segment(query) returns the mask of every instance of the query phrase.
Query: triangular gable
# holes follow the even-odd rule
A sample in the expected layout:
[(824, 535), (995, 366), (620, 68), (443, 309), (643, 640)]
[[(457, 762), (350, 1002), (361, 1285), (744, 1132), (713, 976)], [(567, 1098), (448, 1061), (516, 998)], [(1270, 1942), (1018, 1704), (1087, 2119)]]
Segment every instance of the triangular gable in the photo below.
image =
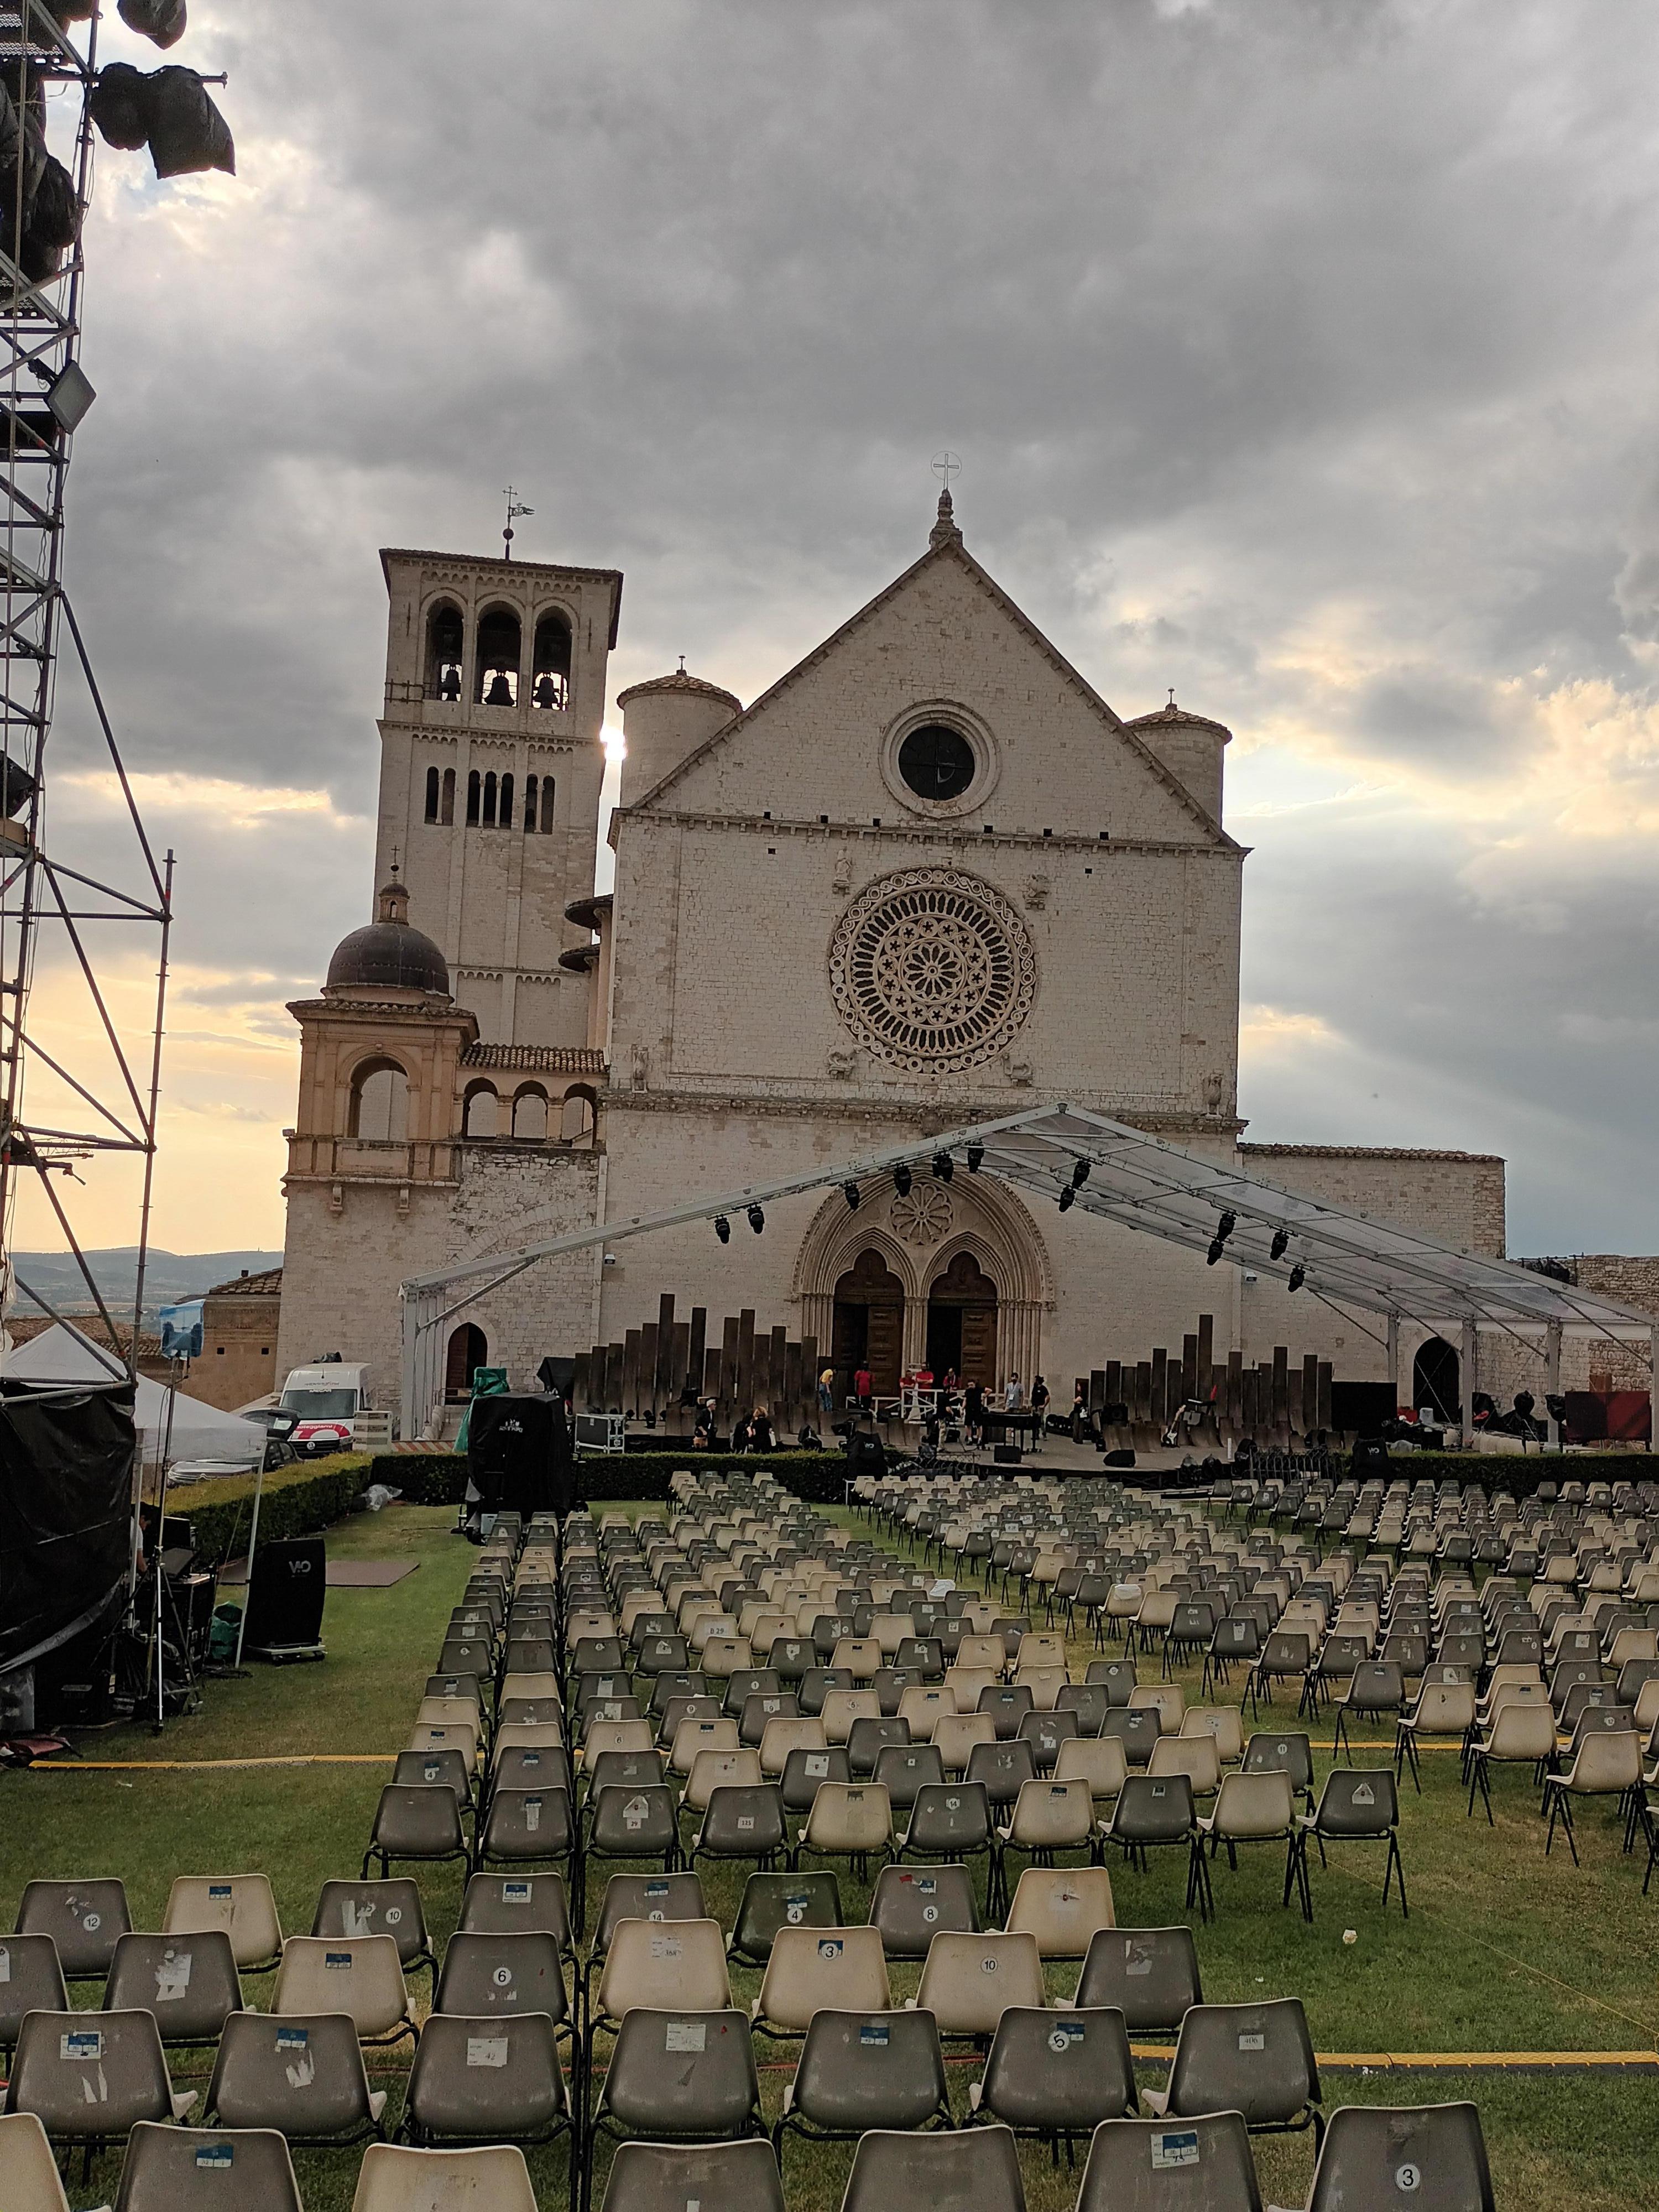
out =
[(1238, 850), (1236, 843), (1151, 748), (1120, 717), (956, 537), (927, 548), (927, 551), (751, 702), (750, 706), (696, 748), (623, 811), (643, 811), (656, 806), (714, 754), (728, 746), (786, 693), (832, 657), (843, 644), (900, 598), (931, 568), (944, 562), (956, 562), (976, 587), (1031, 644), (1088, 709), (1190, 817), (1204, 841)]

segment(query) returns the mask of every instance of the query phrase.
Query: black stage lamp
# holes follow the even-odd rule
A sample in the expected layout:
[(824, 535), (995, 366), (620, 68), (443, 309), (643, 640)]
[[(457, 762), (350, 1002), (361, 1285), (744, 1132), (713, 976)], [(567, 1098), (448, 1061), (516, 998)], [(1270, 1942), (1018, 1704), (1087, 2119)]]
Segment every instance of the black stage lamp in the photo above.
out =
[(723, 1245), (729, 1243), (731, 1232), (730, 1223), (726, 1217), (721, 1215), (714, 1218), (714, 1227), (718, 1239)]
[(951, 1181), (954, 1172), (954, 1158), (949, 1152), (942, 1152), (934, 1157), (932, 1165), (932, 1172), (936, 1180), (947, 1183)]
[(1276, 1261), (1282, 1258), (1288, 1248), (1290, 1235), (1287, 1230), (1282, 1227), (1274, 1232), (1270, 1249), (1270, 1257)]
[(849, 1211), (857, 1211), (860, 1202), (860, 1191), (857, 1182), (849, 1180), (841, 1187)]
[(907, 1164), (902, 1163), (894, 1169), (892, 1178), (896, 1191), (901, 1197), (908, 1195), (911, 1190), (913, 1179), (911, 1170)]
[(1074, 1205), (1076, 1194), (1075, 1188), (1069, 1184), (1062, 1188), (1059, 1195), (1059, 1210), (1062, 1214)]
[(966, 1160), (969, 1174), (978, 1174), (984, 1158), (985, 1147), (980, 1145), (970, 1145), (966, 1151)]
[(1086, 1158), (1079, 1158), (1074, 1163), (1072, 1173), (1072, 1185), (1074, 1189), (1080, 1188), (1087, 1180), (1091, 1173), (1091, 1163)]
[(760, 1203), (750, 1204), (747, 1210), (747, 1218), (752, 1231), (758, 1236), (763, 1230), (766, 1219)]
[(1546, 1393), (1545, 1406), (1549, 1417), (1559, 1425), (1565, 1421), (1567, 1409), (1565, 1396), (1558, 1393)]
[(1237, 1224), (1237, 1218), (1235, 1212), (1228, 1210), (1223, 1212), (1218, 1220), (1216, 1232), (1218, 1240), (1223, 1243), (1235, 1232)]
[(1213, 1266), (1218, 1262), (1224, 1252), (1224, 1238), (1218, 1234), (1211, 1241), (1206, 1252), (1206, 1265)]
[(1292, 1269), (1289, 1277), (1287, 1286), (1289, 1291), (1293, 1292), (1302, 1287), (1305, 1280), (1305, 1268), (1298, 1263)]

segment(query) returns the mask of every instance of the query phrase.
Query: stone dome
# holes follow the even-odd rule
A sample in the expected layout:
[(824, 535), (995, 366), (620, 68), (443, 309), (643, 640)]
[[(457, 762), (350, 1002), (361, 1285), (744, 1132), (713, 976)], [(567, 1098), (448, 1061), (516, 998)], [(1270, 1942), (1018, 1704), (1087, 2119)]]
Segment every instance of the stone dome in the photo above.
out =
[(664, 695), (704, 699), (725, 705), (732, 717), (742, 712), (741, 700), (721, 687), (691, 675), (683, 668), (666, 676), (641, 682), (618, 694), (616, 704), (624, 709), (629, 702), (639, 698)]
[(394, 881), (379, 893), (377, 921), (349, 933), (335, 949), (329, 964), (325, 989), (390, 988), (451, 995), (450, 977), (445, 957), (434, 941), (410, 926), (407, 919), (408, 894), (404, 886)]
[(1139, 732), (1150, 732), (1179, 727), (1199, 729), (1219, 734), (1224, 742), (1230, 742), (1232, 733), (1227, 726), (1213, 719), (1195, 714), (1179, 707), (1172, 697), (1164, 708), (1126, 720), (1124, 727)]

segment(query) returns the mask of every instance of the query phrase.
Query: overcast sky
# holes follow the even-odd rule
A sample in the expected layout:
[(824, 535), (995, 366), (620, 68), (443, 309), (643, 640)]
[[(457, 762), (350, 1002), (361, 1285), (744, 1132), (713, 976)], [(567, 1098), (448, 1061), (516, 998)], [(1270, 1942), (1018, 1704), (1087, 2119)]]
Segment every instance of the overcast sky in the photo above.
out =
[[(1636, 0), (886, 0), (884, 4), (530, 0), (191, 0), (191, 33), (171, 58), (228, 70), (239, 176), (155, 184), (143, 154), (99, 153), (85, 362), (101, 395), (76, 446), (68, 572), (154, 832), (179, 851), (179, 927), (156, 1237), (176, 1250), (282, 1243), (279, 1182), (298, 1057), (283, 999), (316, 987), (334, 941), (368, 913), (386, 544), (494, 549), (507, 481), (535, 507), (516, 550), (627, 572), (614, 691), (675, 659), (750, 698), (921, 550), (941, 446), (962, 453), (957, 511), (971, 549), (1124, 715), (1177, 696), (1231, 724), (1228, 826), (1255, 850), (1246, 871), (1243, 1109), (1256, 1139), (1463, 1146), (1508, 1155), (1512, 1252), (1659, 1249), (1650, 1096), (1659, 1071), (1659, 392), (1656, 386), (1659, 16)], [(58, 836), (113, 855), (112, 804), (67, 704), (52, 804)], [(78, 1196), (89, 1241), (131, 1241), (115, 1175)], [(106, 52), (156, 59), (114, 23)]]

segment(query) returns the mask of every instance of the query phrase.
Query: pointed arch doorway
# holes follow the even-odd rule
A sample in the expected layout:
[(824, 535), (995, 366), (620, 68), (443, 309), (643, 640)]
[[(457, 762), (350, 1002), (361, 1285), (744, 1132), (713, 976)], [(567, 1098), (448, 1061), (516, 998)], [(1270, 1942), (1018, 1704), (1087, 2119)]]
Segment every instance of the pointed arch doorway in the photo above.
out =
[(996, 1382), (998, 1294), (994, 1282), (982, 1271), (971, 1251), (957, 1252), (944, 1272), (928, 1286), (926, 1335), (927, 1364), (937, 1376), (953, 1370), (961, 1381), (991, 1387)]
[(850, 1389), (853, 1376), (860, 1367), (867, 1367), (877, 1395), (894, 1395), (898, 1389), (902, 1362), (904, 1287), (876, 1249), (866, 1247), (837, 1280), (834, 1290), (832, 1363), (836, 1370), (837, 1398), (844, 1397)]

